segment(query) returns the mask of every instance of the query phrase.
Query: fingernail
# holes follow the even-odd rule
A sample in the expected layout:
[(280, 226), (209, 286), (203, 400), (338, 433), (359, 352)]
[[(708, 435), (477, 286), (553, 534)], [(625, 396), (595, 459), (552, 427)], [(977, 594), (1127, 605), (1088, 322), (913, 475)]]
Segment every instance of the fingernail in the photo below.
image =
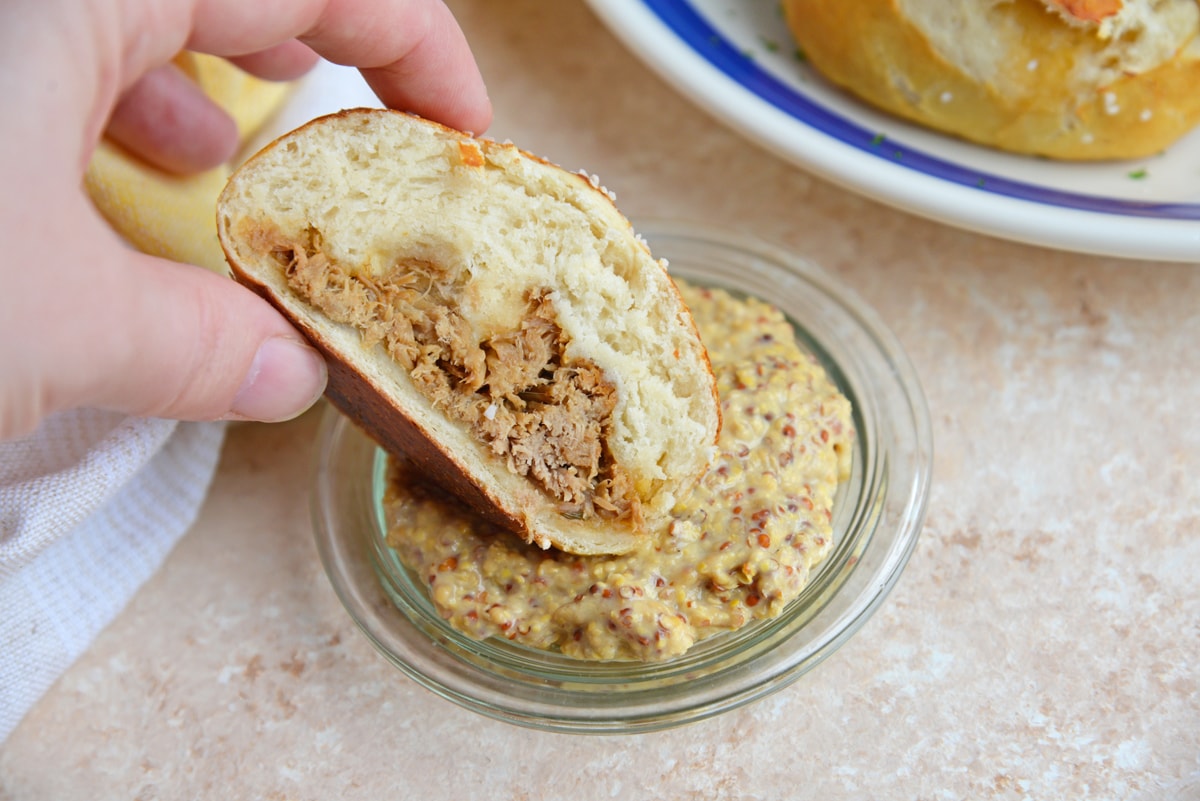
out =
[(269, 422), (279, 422), (295, 417), (309, 408), (322, 395), (327, 379), (326, 365), (320, 354), (310, 346), (294, 339), (283, 337), (271, 337), (261, 345), (226, 418)]

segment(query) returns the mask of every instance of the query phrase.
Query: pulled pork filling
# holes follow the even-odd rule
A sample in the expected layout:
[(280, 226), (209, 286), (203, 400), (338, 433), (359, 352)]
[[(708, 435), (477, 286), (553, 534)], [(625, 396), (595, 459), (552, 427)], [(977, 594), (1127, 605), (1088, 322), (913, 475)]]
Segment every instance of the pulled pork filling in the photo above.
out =
[(617, 393), (598, 366), (587, 360), (565, 360), (566, 337), (556, 323), (552, 303), (544, 291), (531, 292), (520, 328), (480, 341), (457, 308), (458, 282), (442, 268), (424, 261), (401, 262), (386, 276), (352, 275), (323, 254), (319, 233), (310, 229), (307, 241), (272, 245), (272, 254), (284, 266), (290, 288), (335, 321), (358, 328), (368, 348), (381, 343), (392, 358), (408, 370), (418, 390), (449, 418), (464, 423), (515, 473), (533, 479), (556, 502), (561, 514), (578, 519), (639, 520), (641, 507), (629, 475), (616, 464), (606, 445)]

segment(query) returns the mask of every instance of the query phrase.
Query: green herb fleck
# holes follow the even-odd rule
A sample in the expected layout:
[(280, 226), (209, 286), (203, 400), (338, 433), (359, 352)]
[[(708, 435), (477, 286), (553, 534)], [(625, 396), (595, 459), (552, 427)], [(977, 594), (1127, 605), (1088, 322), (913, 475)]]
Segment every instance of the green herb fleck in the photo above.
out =
[(774, 53), (778, 51), (779, 47), (778, 43), (763, 36), (759, 36), (760, 45), (769, 52)]
[(1145, 179), (1148, 175), (1148, 171), (1144, 168), (1139, 168), (1128, 173), (1128, 177), (1135, 180), (1140, 180)]
[(976, 182), (976, 186), (979, 188), (984, 188), (986, 185), (986, 181), (984, 177), (979, 177)]
[(802, 48), (798, 47), (793, 51), (793, 56), (796, 61), (800, 63), (807, 63), (808, 59), (807, 54)]
[(873, 147), (878, 147), (884, 142), (886, 137), (883, 133), (876, 133), (870, 141), (870, 145)]

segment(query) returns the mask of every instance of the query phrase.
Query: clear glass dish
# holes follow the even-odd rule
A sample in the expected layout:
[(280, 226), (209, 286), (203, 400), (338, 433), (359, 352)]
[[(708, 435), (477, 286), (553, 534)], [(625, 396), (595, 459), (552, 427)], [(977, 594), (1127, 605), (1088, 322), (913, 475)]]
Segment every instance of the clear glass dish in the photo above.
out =
[(770, 300), (791, 317), (802, 345), (818, 357), (853, 405), (857, 433), (851, 477), (840, 489), (834, 512), (834, 547), (805, 590), (780, 616), (700, 641), (681, 657), (661, 663), (583, 661), (499, 639), (473, 640), (450, 627), (434, 609), (422, 584), (412, 578), (386, 544), (382, 504), (386, 456), (364, 433), (330, 407), (319, 432), (313, 506), (316, 542), (329, 579), (351, 617), (381, 653), (408, 676), (444, 698), (491, 717), (540, 729), (597, 733), (628, 733), (666, 728), (716, 715), (779, 691), (815, 667), (857, 631), (891, 591), (913, 551), (924, 517), (932, 465), (932, 442), (927, 407), (913, 368), (894, 337), (869, 308), (815, 265), (763, 243), (686, 224), (657, 222), (638, 226), (657, 257), (668, 259), (673, 276)]

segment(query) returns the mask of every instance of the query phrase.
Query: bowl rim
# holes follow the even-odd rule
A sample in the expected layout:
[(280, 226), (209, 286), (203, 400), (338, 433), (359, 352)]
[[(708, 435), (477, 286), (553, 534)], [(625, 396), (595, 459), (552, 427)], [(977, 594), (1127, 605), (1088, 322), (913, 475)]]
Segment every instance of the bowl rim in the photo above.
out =
[(389, 560), (380, 506), (384, 453), (334, 407), (327, 408), (318, 431), (311, 502), (315, 541), (326, 573), (347, 613), (382, 655), (413, 680), (442, 697), (489, 717), (537, 729), (579, 733), (630, 733), (668, 728), (729, 711), (786, 687), (823, 661), (861, 628), (894, 588), (918, 541), (930, 492), (933, 447), (928, 408), (914, 369), (895, 336), (863, 301), (814, 263), (774, 245), (736, 233), (671, 220), (645, 220), (637, 227), (658, 257), (668, 258), (672, 274), (770, 299), (804, 297), (808, 312), (831, 324), (831, 331), (797, 321), (797, 309), (781, 306), (796, 325), (801, 343), (821, 359), (853, 404), (858, 433), (849, 500), (835, 506), (835, 553), (816, 568), (810, 586), (776, 618), (701, 641), (681, 658), (664, 663), (601, 663), (576, 660), (502, 642), (471, 640), (440, 619), (418, 585), (405, 586)]

